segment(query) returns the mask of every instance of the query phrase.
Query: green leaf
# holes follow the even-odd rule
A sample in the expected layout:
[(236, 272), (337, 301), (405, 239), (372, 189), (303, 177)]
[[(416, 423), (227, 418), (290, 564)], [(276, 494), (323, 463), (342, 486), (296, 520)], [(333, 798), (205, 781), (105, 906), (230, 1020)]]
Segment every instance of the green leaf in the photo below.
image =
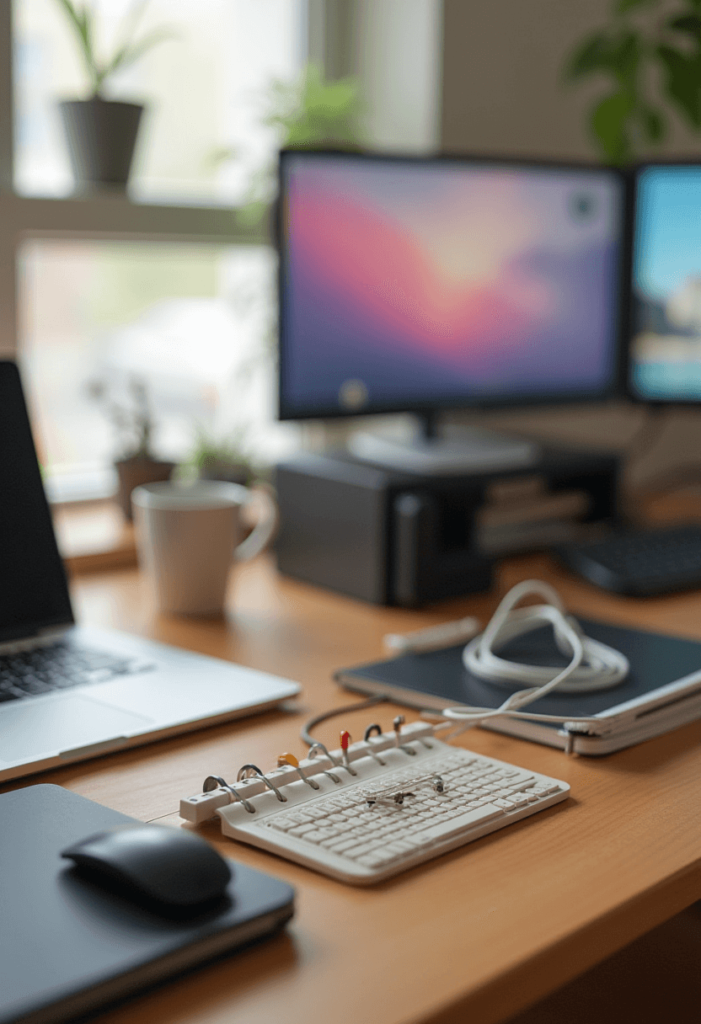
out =
[(629, 136), (630, 119), (634, 109), (634, 100), (628, 92), (620, 90), (599, 102), (592, 112), (590, 120), (590, 126), (598, 142), (606, 160), (615, 164), (622, 164), (629, 160), (632, 154)]
[(85, 12), (84, 10), (79, 11), (70, 0), (56, 0), (63, 9), (70, 21), (77, 29), (80, 33), (82, 30), (82, 17)]
[(608, 69), (610, 40), (603, 32), (597, 32), (587, 38), (583, 42), (574, 52), (564, 70), (564, 77), (573, 80), (597, 72)]
[(71, 0), (57, 0), (68, 19), (69, 23), (76, 35), (76, 39), (83, 58), (95, 93), (99, 92), (100, 78), (93, 46), (93, 13), (87, 5), (79, 9)]
[(122, 41), (122, 46), (130, 41), (133, 37), (148, 5), (151, 0), (133, 0), (133, 1), (122, 20), (120, 27), (120, 37)]
[(612, 48), (610, 54), (611, 70), (621, 83), (632, 87), (638, 70), (641, 50), (641, 44), (638, 35), (632, 32), (623, 34)]
[(619, 0), (614, 10), (619, 14), (624, 14), (631, 10), (646, 6), (651, 6), (657, 3), (657, 0)]
[(673, 17), (667, 20), (666, 24), (669, 29), (685, 33), (691, 36), (698, 41), (701, 37), (701, 17), (697, 14), (688, 14)]
[(666, 73), (665, 89), (669, 99), (696, 130), (701, 129), (701, 62), (697, 56), (689, 56), (666, 45), (660, 45), (657, 49), (657, 55)]
[(636, 32), (626, 30), (614, 36), (598, 33), (590, 37), (574, 54), (569, 65), (565, 70), (565, 76), (571, 80), (578, 79), (596, 72), (603, 72), (614, 76), (621, 84), (631, 85), (637, 74), (642, 48), (641, 40)]
[(105, 75), (113, 74), (119, 69), (125, 68), (138, 60), (149, 50), (161, 42), (177, 38), (177, 34), (173, 29), (164, 28), (153, 30), (136, 43), (132, 44), (126, 44), (115, 53), (105, 70)]
[(666, 120), (662, 112), (653, 108), (648, 106), (643, 106), (639, 112), (639, 118), (642, 129), (647, 141), (655, 145), (660, 143), (666, 135), (667, 125)]
[(117, 46), (110, 58), (103, 63), (98, 61), (94, 48), (94, 10), (87, 2), (80, 9), (74, 0), (57, 0), (67, 17), (76, 35), (92, 82), (94, 93), (99, 94), (104, 81), (118, 69), (132, 64), (153, 47), (163, 41), (177, 37), (177, 33), (168, 28), (160, 28), (149, 33), (136, 42), (132, 41), (139, 21), (149, 0), (134, 0), (121, 23), (121, 44)]
[(205, 157), (204, 164), (208, 169), (216, 168), (223, 163), (239, 158), (242, 154), (239, 147), (222, 146), (213, 148)]
[(267, 110), (264, 116), (264, 123), (280, 131), (282, 145), (299, 148), (328, 145), (357, 148), (359, 141), (358, 120), (360, 104), (357, 83), (351, 77), (329, 82), (325, 80), (322, 70), (316, 64), (309, 64), (300, 80), (294, 86), (275, 80), (267, 91)]

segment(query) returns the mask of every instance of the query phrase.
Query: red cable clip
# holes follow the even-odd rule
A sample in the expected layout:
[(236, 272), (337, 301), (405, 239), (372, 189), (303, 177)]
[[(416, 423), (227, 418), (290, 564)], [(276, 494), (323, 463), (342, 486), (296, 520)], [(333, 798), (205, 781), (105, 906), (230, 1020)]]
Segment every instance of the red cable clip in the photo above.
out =
[(345, 765), (350, 771), (350, 765), (348, 751), (349, 746), (351, 742), (351, 734), (345, 730), (340, 733), (340, 744)]

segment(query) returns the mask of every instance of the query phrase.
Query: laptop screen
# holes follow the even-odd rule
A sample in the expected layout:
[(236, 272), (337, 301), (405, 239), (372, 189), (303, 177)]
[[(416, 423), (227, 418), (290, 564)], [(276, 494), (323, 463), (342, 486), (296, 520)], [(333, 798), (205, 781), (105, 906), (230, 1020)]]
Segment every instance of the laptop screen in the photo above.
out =
[(71, 623), (73, 619), (64, 568), (57, 548), (50, 512), (45, 495), (18, 371), (14, 363), (0, 360), (0, 642), (31, 636), (42, 628)]

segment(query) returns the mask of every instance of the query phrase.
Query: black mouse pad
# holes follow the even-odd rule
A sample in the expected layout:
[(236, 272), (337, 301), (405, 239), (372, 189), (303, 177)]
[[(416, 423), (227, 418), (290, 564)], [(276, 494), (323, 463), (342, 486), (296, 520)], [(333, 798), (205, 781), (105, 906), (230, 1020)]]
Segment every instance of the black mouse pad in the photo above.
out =
[(293, 891), (287, 884), (239, 864), (232, 864), (233, 876), (224, 899), (213, 908), (183, 919), (165, 917), (84, 879), (59, 851), (89, 835), (134, 820), (55, 785), (37, 785), (0, 795), (0, 918), (0, 1024), (51, 1024), (90, 1011), (274, 931), (293, 915)]

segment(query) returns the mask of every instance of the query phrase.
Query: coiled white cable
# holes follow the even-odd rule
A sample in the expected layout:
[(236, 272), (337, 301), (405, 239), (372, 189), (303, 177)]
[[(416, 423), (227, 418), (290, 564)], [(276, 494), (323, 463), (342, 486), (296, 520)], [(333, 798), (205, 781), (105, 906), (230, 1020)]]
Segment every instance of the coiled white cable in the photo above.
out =
[[(549, 584), (536, 580), (528, 580), (514, 586), (502, 600), (484, 632), (469, 643), (463, 651), (463, 662), (471, 674), (498, 686), (523, 687), (510, 695), (498, 708), (454, 707), (443, 709), (443, 716), (469, 727), (487, 719), (505, 715), (552, 723), (566, 723), (575, 727), (596, 721), (592, 718), (546, 715), (524, 712), (523, 708), (556, 689), (561, 692), (582, 693), (608, 689), (620, 683), (629, 673), (629, 663), (623, 655), (599, 641), (586, 637), (575, 619), (567, 615), (561, 597)], [(560, 652), (571, 659), (566, 668), (527, 665), (506, 660), (493, 652), (512, 640), (547, 624), (553, 625), (556, 643)], [(515, 610), (516, 606), (526, 597), (533, 594), (543, 597), (548, 603)]]

